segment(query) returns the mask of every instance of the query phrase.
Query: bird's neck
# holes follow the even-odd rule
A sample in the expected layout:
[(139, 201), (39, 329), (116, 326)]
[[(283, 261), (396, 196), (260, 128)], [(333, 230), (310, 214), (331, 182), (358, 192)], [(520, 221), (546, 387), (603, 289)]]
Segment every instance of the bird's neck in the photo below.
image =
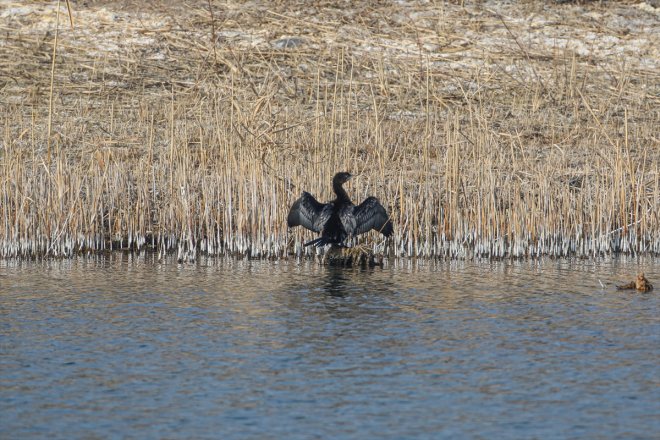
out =
[(348, 195), (344, 189), (341, 183), (333, 182), (333, 189), (336, 195), (337, 195), (337, 199), (335, 199), (339, 202), (346, 202), (350, 203), (350, 199)]

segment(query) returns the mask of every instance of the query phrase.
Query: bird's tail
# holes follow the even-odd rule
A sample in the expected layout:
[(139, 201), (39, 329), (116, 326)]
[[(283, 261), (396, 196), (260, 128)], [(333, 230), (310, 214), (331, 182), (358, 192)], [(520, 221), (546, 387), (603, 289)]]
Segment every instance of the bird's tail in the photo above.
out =
[(338, 247), (342, 248), (346, 248), (350, 247), (343, 243), (338, 243), (337, 241), (327, 237), (320, 237), (313, 240), (309, 241), (305, 243), (304, 244), (305, 247), (312, 245), (316, 247), (326, 246), (331, 244)]
[(304, 243), (304, 247), (306, 247), (312, 245), (316, 247), (323, 246), (329, 243), (326, 237), (320, 237), (313, 240)]

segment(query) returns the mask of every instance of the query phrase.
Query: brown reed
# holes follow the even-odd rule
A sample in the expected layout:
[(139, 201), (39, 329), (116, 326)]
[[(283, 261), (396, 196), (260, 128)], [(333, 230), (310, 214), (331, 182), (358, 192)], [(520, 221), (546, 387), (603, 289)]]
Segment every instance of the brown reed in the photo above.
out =
[[(358, 240), (389, 256), (464, 258), (560, 256), (596, 256), (615, 253), (660, 254), (660, 133), (660, 72), (652, 62), (660, 46), (654, 26), (625, 26), (615, 20), (622, 10), (639, 23), (655, 23), (630, 3), (557, 6), (549, 10), (537, 1), (522, 2), (517, 6), (426, 5), (352, 6), (265, 3), (248, 6), (202, 0), (138, 11), (117, 1), (114, 9), (97, 4), (73, 5), (73, 28), (57, 27), (54, 5), (4, 2), (14, 10), (0, 26), (0, 91), (2, 135), (0, 154), (0, 257), (62, 256), (118, 249), (176, 252), (180, 259), (193, 259), (199, 254), (278, 258), (315, 252), (301, 245), (312, 233), (285, 228), (286, 211), (303, 188), (323, 200), (331, 199), (330, 178), (339, 169), (359, 174), (348, 189), (356, 201), (374, 194), (391, 210), (396, 235), (386, 242), (374, 232)], [(555, 25), (549, 37), (531, 19), (538, 16)], [(564, 38), (593, 42), (587, 54)], [(582, 18), (585, 11), (603, 16), (597, 25)], [(618, 41), (621, 51), (614, 52), (597, 41)], [(549, 47), (546, 38), (564, 41)], [(58, 37), (57, 54), (53, 52), (53, 36)]]

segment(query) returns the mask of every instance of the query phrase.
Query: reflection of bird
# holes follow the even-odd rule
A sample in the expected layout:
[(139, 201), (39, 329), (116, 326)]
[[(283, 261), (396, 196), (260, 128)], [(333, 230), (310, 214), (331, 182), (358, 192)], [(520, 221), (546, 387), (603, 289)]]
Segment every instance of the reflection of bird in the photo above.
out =
[(313, 245), (320, 246), (331, 244), (346, 247), (344, 241), (348, 238), (367, 232), (372, 229), (377, 230), (387, 237), (393, 234), (393, 226), (388, 214), (385, 209), (375, 197), (369, 197), (357, 206), (352, 203), (342, 185), (352, 177), (350, 173), (340, 172), (333, 177), (333, 189), (337, 197), (332, 201), (325, 204), (320, 203), (310, 194), (306, 192), (293, 204), (288, 215), (287, 222), (289, 227), (300, 225), (312, 231), (321, 233), (321, 237), (307, 242), (305, 246)]

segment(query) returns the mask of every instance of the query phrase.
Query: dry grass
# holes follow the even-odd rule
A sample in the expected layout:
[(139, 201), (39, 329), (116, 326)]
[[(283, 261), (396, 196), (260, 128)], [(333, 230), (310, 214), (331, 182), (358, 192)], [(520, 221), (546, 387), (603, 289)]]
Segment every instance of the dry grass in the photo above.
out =
[(374, 194), (390, 209), (395, 226), (394, 238), (385, 243), (375, 234), (362, 237), (374, 250), (393, 256), (450, 257), (595, 256), (614, 252), (660, 254), (660, 88), (658, 15), (629, 3), (543, 6), (543, 2), (527, 1), (513, 6), (410, 3), (379, 8), (330, 3), (319, 5), (257, 3), (237, 6), (229, 2), (189, 1), (183, 6), (133, 7), (129, 2), (73, 4), (73, 29), (63, 1), (55, 52), (56, 12), (53, 3), (0, 1), (5, 11), (0, 26), (0, 257), (60, 256), (111, 249), (149, 249), (193, 259), (199, 252), (275, 258), (307, 252), (300, 244), (312, 234), (302, 230), (286, 231), (286, 211), (302, 189), (329, 200), (331, 175), (342, 169), (360, 174), (348, 188), (356, 200)]

